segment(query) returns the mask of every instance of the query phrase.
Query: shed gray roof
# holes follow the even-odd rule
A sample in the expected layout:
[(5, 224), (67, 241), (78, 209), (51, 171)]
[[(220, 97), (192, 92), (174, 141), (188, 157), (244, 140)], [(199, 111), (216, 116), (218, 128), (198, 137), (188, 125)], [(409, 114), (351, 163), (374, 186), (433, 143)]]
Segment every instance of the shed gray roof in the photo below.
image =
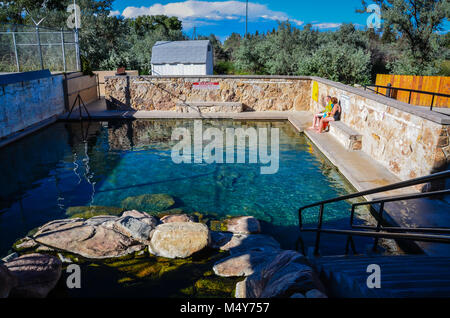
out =
[(170, 42), (166, 41), (160, 41), (155, 44), (152, 50), (152, 57), (151, 64), (205, 64), (207, 60), (208, 48), (210, 44), (210, 40), (199, 40), (197, 41), (174, 41)]

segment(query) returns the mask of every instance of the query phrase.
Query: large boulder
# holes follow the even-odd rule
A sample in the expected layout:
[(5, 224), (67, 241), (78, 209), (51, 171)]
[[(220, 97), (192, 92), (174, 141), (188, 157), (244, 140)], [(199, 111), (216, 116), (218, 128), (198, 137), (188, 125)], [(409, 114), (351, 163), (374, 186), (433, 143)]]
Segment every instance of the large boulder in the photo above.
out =
[(261, 232), (261, 227), (259, 221), (255, 218), (251, 216), (245, 216), (241, 217), (237, 217), (229, 219), (225, 221), (226, 231), (236, 234), (257, 234)]
[(134, 239), (105, 226), (99, 225), (91, 225), (87, 221), (80, 219), (67, 219), (65, 220), (59, 220), (48, 223), (40, 228), (34, 236), (34, 240), (39, 243), (52, 248), (69, 252), (91, 259), (101, 259), (119, 257), (127, 255), (143, 249), (145, 246)]
[(156, 213), (168, 210), (175, 205), (175, 200), (170, 195), (164, 194), (144, 194), (144, 195), (129, 197), (123, 200), (121, 203), (122, 208), (129, 210), (133, 210), (142, 211), (150, 213)]
[(208, 227), (206, 225), (198, 223), (184, 223), (168, 223), (157, 226), (153, 233), (151, 241), (149, 245), (149, 252), (154, 255), (167, 258), (186, 258), (208, 246), (210, 239), (210, 235)]
[(0, 265), (0, 298), (6, 298), (9, 296), (11, 289), (13, 289), (17, 284), (17, 280), (15, 276), (11, 274), (11, 273), (5, 265), (1, 264)]
[(38, 298), (44, 298), (56, 285), (61, 276), (62, 268), (62, 263), (57, 257), (39, 254), (28, 254), (17, 258), (5, 264), (11, 274), (15, 276), (17, 280), (17, 284), (11, 291), (10, 295), (15, 297)]
[(241, 298), (283, 298), (290, 297), (299, 293), (304, 295), (313, 290), (320, 290), (323, 294), (324, 288), (313, 269), (308, 265), (305, 257), (300, 253), (293, 251), (280, 251), (272, 260), (255, 272), (237, 287), (239, 292), (238, 296)]

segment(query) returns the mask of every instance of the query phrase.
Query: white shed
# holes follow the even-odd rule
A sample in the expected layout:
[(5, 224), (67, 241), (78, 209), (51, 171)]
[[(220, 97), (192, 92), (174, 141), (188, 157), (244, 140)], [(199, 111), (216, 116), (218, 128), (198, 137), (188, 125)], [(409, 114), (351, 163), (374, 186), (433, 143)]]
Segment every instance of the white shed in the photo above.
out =
[(151, 62), (152, 66), (152, 75), (158, 76), (167, 75), (213, 75), (214, 61), (212, 45), (209, 40), (200, 40), (198, 41), (174, 41), (170, 42), (164, 41), (160, 41), (155, 44), (152, 50), (152, 58)]

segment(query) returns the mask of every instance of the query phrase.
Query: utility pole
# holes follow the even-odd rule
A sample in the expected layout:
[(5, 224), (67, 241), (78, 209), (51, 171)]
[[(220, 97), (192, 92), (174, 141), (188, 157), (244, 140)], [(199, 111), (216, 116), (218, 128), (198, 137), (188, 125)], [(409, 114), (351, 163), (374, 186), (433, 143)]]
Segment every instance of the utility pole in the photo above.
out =
[(248, 7), (249, 3), (248, 5), (248, 0), (246, 0), (246, 15), (245, 30), (245, 38), (247, 38), (248, 32)]

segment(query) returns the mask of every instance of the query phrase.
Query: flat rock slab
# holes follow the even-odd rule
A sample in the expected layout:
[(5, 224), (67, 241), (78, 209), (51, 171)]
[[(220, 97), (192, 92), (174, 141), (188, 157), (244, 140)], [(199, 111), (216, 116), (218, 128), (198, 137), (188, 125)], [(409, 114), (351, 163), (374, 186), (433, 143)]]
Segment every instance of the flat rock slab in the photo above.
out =
[(156, 221), (152, 223), (153, 222), (144, 222), (145, 218), (143, 219), (137, 219), (129, 216), (122, 217), (114, 223), (114, 229), (127, 236), (135, 239), (141, 242), (145, 243), (149, 243), (151, 236), (152, 232), (156, 226)]
[(198, 223), (172, 223), (162, 224), (156, 227), (149, 245), (149, 252), (154, 255), (167, 258), (186, 258), (208, 246), (210, 239), (210, 235), (208, 227), (206, 225)]
[(213, 270), (216, 275), (223, 277), (242, 277), (251, 275), (260, 268), (264, 266), (268, 263), (272, 261), (277, 254), (278, 253), (274, 251), (264, 252), (255, 251), (231, 256), (222, 260), (221, 260), (214, 265)]
[(57, 257), (39, 254), (28, 254), (17, 258), (5, 264), (11, 274), (15, 276), (17, 280), (17, 284), (11, 291), (11, 296), (17, 297), (38, 298), (44, 298), (56, 285), (61, 276), (62, 268), (62, 263)]
[(124, 256), (143, 249), (144, 246), (135, 240), (109, 228), (105, 227), (101, 225), (97, 226), (86, 224), (86, 221), (79, 219), (73, 220), (60, 220), (51, 222), (40, 228), (34, 237), (35, 241), (46, 246), (76, 254), (91, 259), (104, 259)]
[(273, 238), (269, 236), (260, 234), (244, 235), (236, 234), (231, 236), (231, 237), (227, 242), (225, 239), (223, 245), (217, 244), (221, 251), (229, 251), (232, 255), (241, 253), (245, 252), (256, 251), (267, 251), (280, 250), (280, 244)]

